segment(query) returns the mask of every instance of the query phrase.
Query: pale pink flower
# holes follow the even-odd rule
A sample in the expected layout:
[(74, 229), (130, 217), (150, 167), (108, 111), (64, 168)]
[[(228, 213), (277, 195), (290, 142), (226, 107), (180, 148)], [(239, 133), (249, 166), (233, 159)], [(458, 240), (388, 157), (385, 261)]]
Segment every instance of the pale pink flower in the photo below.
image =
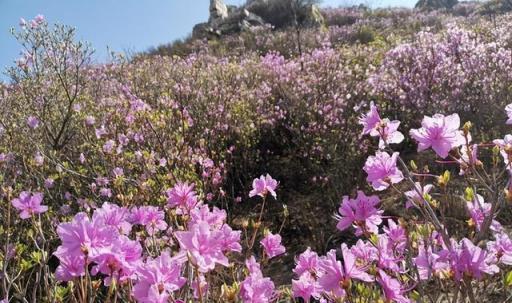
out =
[(260, 244), (264, 247), (266, 255), (267, 255), (269, 259), (279, 255), (284, 254), (286, 250), (285, 248), (281, 243), (281, 235), (277, 234), (268, 233), (260, 242)]
[(276, 193), (275, 191), (279, 183), (268, 174), (265, 176), (260, 176), (260, 178), (258, 178), (254, 179), (252, 184), (253, 188), (249, 193), (249, 197), (253, 197), (257, 195), (264, 197), (269, 193), (275, 198), (276, 198)]
[(275, 288), (274, 284), (270, 278), (263, 277), (259, 264), (255, 260), (253, 256), (250, 259), (246, 261), (246, 265), (249, 270), (249, 274), (240, 285), (240, 297), (244, 303), (270, 303), (275, 297)]
[(424, 116), (422, 123), (422, 127), (418, 129), (411, 129), (410, 134), (418, 143), (418, 151), (422, 151), (431, 147), (441, 158), (446, 158), (448, 155), (450, 150), (466, 143), (464, 137), (459, 129), (460, 125), (460, 119), (457, 113), (445, 117), (444, 115), (436, 114), (432, 117)]
[(345, 295), (344, 285), (346, 287), (351, 279), (355, 279), (366, 282), (373, 282), (374, 280), (370, 275), (357, 266), (356, 262), (356, 258), (348, 248), (346, 244), (342, 244), (343, 263), (336, 259), (336, 251), (333, 249), (328, 252), (326, 256), (321, 258), (320, 262), (320, 266), (322, 273), (318, 281), (323, 290), (328, 291), (332, 291), (335, 296), (342, 297)]
[(171, 294), (181, 288), (186, 282), (186, 278), (182, 277), (181, 274), (183, 261), (181, 256), (173, 257), (170, 256), (169, 252), (165, 251), (157, 259), (149, 259), (143, 264), (139, 265), (136, 272), (137, 280), (133, 288), (133, 297), (140, 303), (152, 303), (156, 302), (161, 303), (166, 303)]
[(153, 206), (142, 206), (140, 207), (133, 207), (130, 214), (129, 221), (133, 224), (138, 224), (143, 225), (150, 236), (154, 235), (156, 232), (166, 230), (168, 226), (164, 219), (166, 218), (164, 212), (157, 207)]
[(386, 145), (392, 144), (396, 144), (401, 143), (404, 139), (404, 135), (397, 130), (401, 122), (396, 120), (392, 121), (386, 118), (381, 121), (379, 129), (371, 132), (371, 136), (379, 136), (379, 148), (384, 149)]
[(302, 275), (296, 280), (292, 280), (292, 289), (293, 297), (296, 298), (300, 297), (306, 302), (310, 302), (311, 297), (316, 299), (320, 298), (322, 290), (320, 286), (319, 286), (317, 282), (310, 273), (307, 272)]
[[(466, 203), (470, 217), (470, 224), (475, 226), (477, 231), (479, 232), (486, 217), (491, 214), (492, 203), (486, 203), (481, 195), (475, 194), (472, 201), (467, 201)], [(491, 222), (491, 230), (498, 232), (502, 230), (501, 224), (497, 221), (493, 219)]]
[(401, 182), (404, 178), (402, 172), (398, 169), (396, 164), (399, 154), (397, 151), (390, 156), (387, 152), (378, 151), (375, 156), (370, 156), (367, 160), (363, 169), (368, 175), (366, 180), (371, 183), (373, 188), (379, 191), (387, 189), (390, 185)]
[(318, 255), (316, 252), (312, 251), (310, 247), (308, 247), (305, 251), (298, 256), (295, 261), (296, 265), (293, 271), (297, 276), (299, 276), (306, 272), (315, 273), (318, 271), (319, 259)]
[(460, 151), (461, 156), (458, 160), (459, 166), (460, 164), (460, 170), (459, 175), (463, 175), (472, 167), (473, 167), (478, 164), (481, 163), (477, 157), (478, 151), (478, 146), (477, 144), (469, 145), (469, 146), (464, 144), (461, 148)]
[(230, 265), (226, 257), (223, 253), (223, 244), (219, 236), (218, 231), (211, 231), (209, 223), (202, 221), (190, 227), (190, 231), (181, 231), (175, 232), (175, 235), (180, 244), (181, 249), (188, 252), (194, 264), (198, 267), (201, 272), (207, 272), (213, 270), (216, 264), (226, 266)]
[(403, 303), (407, 303), (411, 302), (411, 300), (403, 296), (404, 292), (402, 286), (398, 280), (391, 277), (387, 275), (385, 271), (379, 269), (379, 274), (377, 278), (377, 281), (380, 285), (382, 287), (385, 299), (391, 302)]
[(497, 258), (491, 254), (489, 254), (486, 250), (474, 245), (469, 239), (465, 238), (458, 243), (454, 245), (451, 257), (452, 266), (455, 274), (455, 279), (459, 281), (465, 277), (470, 277), (479, 280), (483, 278), (485, 273), (486, 274), (492, 275), (499, 272), (499, 269), (497, 265)]
[(34, 129), (38, 127), (39, 125), (39, 119), (37, 117), (33, 116), (29, 116), (27, 119), (27, 123), (30, 128)]
[(26, 219), (30, 218), (34, 215), (46, 212), (48, 210), (48, 206), (41, 204), (43, 200), (43, 193), (34, 193), (34, 194), (24, 191), (20, 193), (19, 197), (12, 200), (11, 203), (16, 209), (20, 211), (19, 215), (21, 219)]
[(359, 236), (366, 232), (377, 234), (378, 232), (378, 225), (382, 223), (382, 215), (383, 211), (378, 209), (377, 207), (381, 200), (376, 196), (366, 196), (363, 191), (358, 191), (356, 198), (352, 199), (348, 196), (344, 196), (342, 203), (339, 209), (339, 216), (337, 216), (338, 221), (337, 228), (342, 231), (353, 225), (356, 230), (356, 235)]
[(511, 123), (512, 125), (512, 103), (510, 104), (508, 104), (505, 108), (506, 113), (508, 118), (506, 122), (506, 124), (510, 125)]
[(416, 191), (415, 189), (414, 189), (407, 191), (404, 193), (407, 198), (406, 205), (407, 209), (414, 205), (419, 206), (423, 205), (425, 200), (424, 196), (430, 192), (432, 190), (433, 186), (432, 184), (428, 184), (422, 187), (422, 186), (419, 182), (415, 182)]
[(512, 168), (509, 166), (510, 164), (509, 154), (512, 150), (512, 135), (509, 134), (505, 135), (504, 139), (496, 139), (492, 142), (500, 148), (500, 153), (502, 156), (504, 160), (505, 165), (506, 165), (508, 170), (512, 172)]
[(375, 106), (373, 102), (371, 102), (370, 105), (370, 110), (367, 114), (363, 114), (359, 119), (359, 124), (363, 125), (363, 135), (366, 135), (377, 129), (381, 120), (377, 107)]
[(179, 208), (181, 215), (183, 212), (188, 213), (198, 204), (198, 199), (195, 191), (194, 190), (194, 184), (190, 184), (181, 182), (179, 182), (171, 189), (167, 190), (167, 202), (169, 207), (174, 208)]

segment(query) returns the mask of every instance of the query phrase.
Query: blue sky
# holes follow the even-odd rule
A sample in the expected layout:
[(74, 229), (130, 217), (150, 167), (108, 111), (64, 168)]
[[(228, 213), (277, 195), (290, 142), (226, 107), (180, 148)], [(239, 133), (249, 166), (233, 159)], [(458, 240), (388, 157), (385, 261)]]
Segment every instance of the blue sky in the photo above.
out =
[[(99, 61), (105, 60), (108, 46), (115, 51), (128, 51), (133, 52), (146, 50), (151, 47), (170, 42), (176, 39), (186, 37), (191, 31), (193, 26), (208, 19), (209, 0), (0, 0), (0, 71), (13, 64), (14, 60), (19, 57), (20, 47), (10, 33), (10, 27), (17, 26), (20, 16), (28, 20), (39, 14), (43, 14), (50, 23), (62, 23), (76, 27), (79, 39), (89, 41), (96, 50), (95, 59)], [(324, 0), (322, 5), (336, 7), (342, 5), (364, 3), (373, 6), (405, 6), (412, 7), (416, 1), (412, 0)], [(228, 4), (241, 5), (246, 0), (224, 0)], [(3, 75), (0, 79), (6, 79)]]

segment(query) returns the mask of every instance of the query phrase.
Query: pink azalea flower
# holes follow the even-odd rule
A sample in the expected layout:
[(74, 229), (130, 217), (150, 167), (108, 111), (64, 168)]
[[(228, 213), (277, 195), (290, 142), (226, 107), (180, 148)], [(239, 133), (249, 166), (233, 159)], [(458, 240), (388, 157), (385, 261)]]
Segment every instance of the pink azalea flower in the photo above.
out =
[(344, 242), (341, 246), (344, 267), (344, 273), (345, 279), (355, 279), (366, 282), (372, 282), (375, 280), (371, 276), (364, 271), (356, 263), (356, 258)]
[(167, 191), (167, 200), (168, 206), (172, 208), (176, 208), (176, 207), (180, 210), (180, 214), (189, 213), (198, 203), (196, 192), (194, 190), (194, 184), (189, 185), (188, 183), (177, 182), (173, 188)]
[(37, 117), (33, 116), (29, 116), (27, 119), (27, 123), (30, 128), (34, 129), (38, 127), (39, 125), (39, 119)]
[(26, 191), (21, 192), (19, 197), (12, 200), (11, 203), (16, 209), (20, 211), (19, 215), (21, 219), (26, 219), (30, 218), (34, 215), (46, 212), (48, 210), (48, 206), (42, 205), (41, 204), (43, 200), (43, 193), (36, 193), (32, 194)]
[(112, 203), (104, 202), (101, 208), (95, 209), (93, 216), (93, 221), (98, 224), (102, 224), (113, 227), (117, 230), (122, 234), (129, 234), (132, 227), (130, 223), (128, 222), (130, 214), (128, 210), (124, 207), (120, 207)]
[(249, 193), (249, 197), (253, 197), (257, 195), (264, 197), (269, 193), (275, 198), (276, 198), (276, 194), (275, 190), (279, 183), (268, 174), (264, 177), (263, 175), (258, 178), (254, 179), (252, 184), (253, 188)]
[(216, 264), (227, 266), (229, 265), (228, 259), (225, 256), (222, 251), (222, 242), (217, 231), (211, 231), (209, 223), (202, 221), (190, 227), (190, 231), (179, 231), (174, 233), (179, 242), (182, 250), (186, 250), (192, 258), (192, 262), (198, 267), (201, 272), (207, 272), (213, 270)]
[(367, 265), (378, 259), (378, 253), (379, 253), (376, 247), (372, 244), (359, 239), (356, 243), (356, 244), (351, 247), (351, 251), (353, 255), (357, 258), (358, 262), (358, 264)]
[(64, 254), (59, 257), (59, 265), (55, 272), (56, 279), (59, 281), (70, 281), (74, 279), (85, 275), (85, 257), (82, 255), (72, 255)]
[(88, 126), (93, 126), (95, 124), (96, 120), (94, 116), (87, 116), (85, 119), (85, 124)]
[(345, 294), (345, 287), (349, 285), (348, 283), (350, 279), (355, 279), (367, 282), (371, 282), (375, 280), (368, 274), (356, 266), (356, 258), (351, 252), (345, 244), (342, 244), (343, 266), (341, 261), (336, 260), (336, 251), (333, 249), (329, 251), (325, 257), (321, 258), (320, 262), (320, 266), (322, 273), (318, 281), (323, 290), (331, 292), (338, 297), (343, 297)]
[(405, 196), (408, 198), (406, 202), (406, 207), (407, 209), (414, 205), (419, 206), (424, 204), (424, 195), (429, 194), (433, 187), (433, 185), (429, 184), (426, 185), (422, 187), (420, 183), (419, 182), (415, 182), (415, 186), (417, 190), (413, 189), (405, 192)]
[(404, 135), (397, 130), (401, 122), (396, 120), (392, 121), (386, 118), (381, 121), (381, 125), (378, 131), (374, 130), (371, 134), (373, 136), (379, 136), (379, 148), (381, 149), (385, 148), (386, 144), (396, 144), (401, 143), (404, 139)]
[(373, 131), (374, 131), (378, 128), (381, 121), (380, 115), (379, 115), (377, 107), (375, 106), (373, 102), (371, 102), (370, 105), (370, 110), (367, 114), (363, 114), (359, 119), (359, 124), (363, 125), (363, 135), (365, 135), (369, 134)]
[(402, 133), (397, 130), (401, 122), (396, 120), (392, 121), (386, 118), (385, 119), (381, 119), (376, 106), (371, 102), (370, 106), (370, 110), (367, 114), (363, 115), (359, 118), (359, 124), (363, 125), (363, 135), (368, 135), (375, 137), (379, 137), (379, 148), (382, 149), (384, 148), (386, 144), (395, 144), (403, 142), (404, 137)]
[(305, 302), (309, 303), (312, 296), (316, 299), (320, 299), (322, 289), (321, 288), (313, 277), (309, 272), (305, 272), (304, 274), (300, 276), (298, 280), (292, 280), (292, 292), (294, 298), (302, 298)]
[(242, 246), (241, 248), (240, 241), (241, 231), (234, 231), (229, 225), (225, 224), (224, 224), (220, 230), (221, 234), (220, 237), (222, 250), (225, 251), (241, 252), (242, 250)]
[(304, 252), (299, 255), (295, 262), (297, 264), (296, 265), (293, 271), (297, 276), (301, 276), (302, 274), (307, 272), (311, 273), (315, 273), (318, 271), (319, 259), (318, 255), (316, 252), (312, 251), (310, 247), (308, 247)]
[(198, 279), (194, 279), (191, 284), (191, 287), (193, 291), (193, 295), (195, 299), (197, 299), (201, 297), (205, 297), (207, 293), (208, 289), (208, 284), (203, 274), (199, 273), (199, 281), (196, 280)]
[(140, 303), (152, 303), (156, 302), (161, 303), (166, 303), (171, 294), (181, 288), (186, 282), (186, 278), (181, 276), (182, 266), (183, 262), (181, 257), (171, 257), (169, 252), (163, 252), (160, 256), (155, 259), (149, 259), (143, 264), (139, 265), (136, 272), (137, 280), (133, 288), (133, 297)]
[(478, 149), (478, 144), (474, 144), (469, 146), (467, 145), (463, 145), (460, 150), (461, 157), (457, 160), (460, 166), (460, 170), (459, 175), (464, 175), (469, 169), (470, 168), (480, 163), (480, 162), (477, 157)]
[(265, 237), (265, 238), (260, 241), (260, 244), (264, 247), (266, 255), (267, 255), (269, 259), (279, 255), (284, 254), (286, 250), (285, 248), (281, 243), (281, 235), (277, 234), (268, 233)]
[(447, 257), (449, 253), (447, 250), (441, 250), (435, 253), (430, 245), (426, 249), (424, 244), (422, 242), (418, 247), (418, 256), (413, 259), (414, 263), (417, 267), (420, 279), (423, 280), (427, 280), (434, 276), (442, 276), (449, 273), (450, 269), (450, 265)]
[(112, 197), (112, 192), (110, 188), (100, 188), (99, 192), (100, 196), (109, 198)]
[(95, 134), (97, 139), (101, 139), (100, 138), (108, 133), (104, 125), (103, 125), (99, 128), (95, 129)]
[(247, 260), (246, 264), (249, 270), (249, 275), (242, 282), (240, 286), (240, 297), (244, 303), (267, 303), (271, 302), (275, 297), (275, 288), (274, 284), (270, 278), (263, 277), (262, 273), (259, 268), (259, 264), (254, 260), (254, 257), (251, 257), (251, 259)]
[(383, 270), (379, 269), (379, 276), (377, 277), (377, 281), (383, 289), (385, 299), (390, 302), (408, 303), (412, 301), (405, 297), (404, 298), (403, 293), (402, 286), (398, 280), (393, 278), (386, 274)]
[(108, 154), (112, 153), (113, 149), (115, 146), (115, 141), (113, 140), (108, 140), (103, 146), (102, 148), (104, 152)]
[(424, 116), (422, 123), (422, 127), (418, 129), (411, 129), (410, 134), (418, 143), (418, 150), (419, 152), (427, 149), (431, 147), (441, 158), (446, 158), (450, 150), (466, 143), (464, 137), (459, 129), (460, 125), (460, 118), (456, 113), (445, 117), (445, 115), (437, 114), (432, 117)]
[(356, 230), (356, 235), (359, 236), (366, 232), (377, 234), (378, 232), (378, 225), (382, 223), (381, 215), (384, 211), (376, 209), (381, 200), (376, 196), (366, 196), (363, 191), (358, 191), (357, 197), (351, 200), (348, 196), (344, 196), (342, 203), (338, 211), (339, 212), (337, 228), (342, 231), (353, 225)]
[(226, 210), (222, 210), (214, 206), (211, 211), (208, 205), (201, 205), (201, 206), (194, 208), (190, 213), (190, 220), (189, 224), (190, 226), (202, 221), (206, 222), (213, 228), (217, 229), (221, 228), (225, 221), (227, 216)]
[(248, 259), (247, 259), (245, 263), (248, 270), (250, 274), (257, 274), (261, 275), (262, 274), (260, 265), (256, 260), (254, 256), (252, 256)]
[(377, 249), (378, 253), (377, 260), (378, 267), (384, 269), (388, 269), (393, 271), (400, 272), (401, 270), (400, 265), (400, 261), (404, 257), (400, 256), (400, 252), (395, 250), (393, 243), (390, 239), (386, 234), (381, 234), (378, 238)]
[(34, 159), (36, 166), (42, 166), (44, 163), (44, 159), (43, 155), (40, 155), (42, 154), (38, 152), (34, 155)]
[(498, 257), (500, 262), (507, 265), (512, 265), (512, 241), (506, 233), (501, 232), (494, 235), (496, 241), (491, 241), (487, 243), (488, 250)]
[(408, 237), (404, 228), (396, 223), (393, 219), (388, 219), (387, 225), (383, 229), (384, 233), (388, 236), (391, 242), (394, 249), (400, 252), (404, 251), (406, 246)]
[[(486, 203), (481, 195), (477, 194), (473, 197), (473, 201), (468, 201), (466, 203), (470, 217), (470, 223), (475, 226), (477, 231), (480, 231), (482, 225), (486, 217), (490, 215), (491, 211), (492, 205), (491, 203)], [(491, 230), (498, 232), (502, 230), (501, 224), (497, 220), (492, 220), (491, 225)]]
[(506, 124), (510, 125), (511, 123), (512, 125), (512, 104), (508, 104), (505, 108), (506, 113), (508, 118), (506, 122)]
[(102, 222), (98, 224), (98, 222), (91, 221), (86, 213), (79, 213), (74, 216), (71, 222), (60, 223), (57, 228), (57, 233), (62, 243), (58, 248), (55, 254), (59, 259), (66, 255), (71, 256), (83, 256), (87, 255), (90, 258), (96, 257), (100, 249), (110, 245), (118, 233), (115, 229), (109, 226), (105, 226)]
[(54, 179), (50, 178), (46, 178), (44, 182), (44, 187), (48, 189), (50, 189), (54, 187)]
[(165, 217), (164, 212), (157, 207), (153, 206), (143, 206), (139, 207), (133, 207), (131, 210), (131, 214), (128, 220), (133, 224), (138, 224), (143, 225), (150, 236), (154, 235), (157, 232), (166, 230), (168, 226), (164, 219)]
[(478, 280), (482, 279), (485, 273), (486, 274), (492, 275), (499, 272), (499, 268), (496, 264), (497, 258), (483, 249), (474, 245), (469, 239), (465, 238), (460, 241), (458, 245), (454, 245), (454, 251), (451, 257), (452, 265), (455, 275), (455, 279), (459, 281), (465, 277), (471, 277)]
[(375, 156), (370, 156), (367, 160), (363, 169), (368, 175), (366, 180), (371, 183), (373, 188), (379, 191), (387, 189), (391, 184), (399, 183), (403, 180), (403, 176), (402, 172), (398, 169), (396, 164), (399, 154), (397, 151), (390, 156), (387, 152), (378, 151)]
[(502, 156), (504, 160), (505, 165), (506, 165), (508, 170), (512, 172), (512, 168), (508, 165), (510, 165), (509, 153), (512, 149), (512, 135), (508, 134), (506, 135), (505, 135), (504, 139), (499, 139), (493, 140), (493, 143), (499, 147), (500, 149), (500, 153)]
[(34, 21), (38, 23), (38, 24), (42, 24), (40, 23), (44, 22), (45, 19), (43, 15), (41, 14), (39, 14), (35, 16)]
[(100, 272), (100, 273), (109, 276), (103, 280), (106, 286), (110, 285), (111, 281), (124, 281), (131, 278), (135, 271), (136, 267), (140, 262), (142, 250), (139, 242), (130, 240), (128, 237), (121, 235), (114, 240), (110, 246), (99, 249), (98, 253), (91, 261), (97, 264), (92, 269), (91, 273), (95, 275)]

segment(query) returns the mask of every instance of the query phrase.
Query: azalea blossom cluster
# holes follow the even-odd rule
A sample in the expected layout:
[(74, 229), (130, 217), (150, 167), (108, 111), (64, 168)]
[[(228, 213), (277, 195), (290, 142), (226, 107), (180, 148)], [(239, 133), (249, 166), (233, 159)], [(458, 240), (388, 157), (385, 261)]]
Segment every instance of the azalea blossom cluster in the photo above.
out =
[[(351, 247), (344, 243), (339, 250), (341, 259), (337, 258), (337, 251), (333, 249), (324, 256), (320, 256), (309, 248), (297, 257), (294, 272), (296, 277), (292, 282), (293, 297), (301, 298), (306, 302), (313, 300), (332, 302), (358, 297), (384, 298), (386, 302), (413, 302), (421, 296), (423, 281), (439, 280), (452, 283), (455, 287), (455, 297), (461, 292), (472, 302), (476, 302), (473, 288), (475, 284), (500, 272), (501, 268), (511, 265), (510, 259), (512, 249), (510, 237), (496, 219), (496, 203), (485, 202), (483, 196), (468, 188), (463, 198), (469, 219), (467, 223), (472, 232), (467, 237), (457, 238), (449, 234), (449, 230), (441, 221), (442, 210), (437, 210), (438, 202), (433, 197), (434, 185), (413, 181), (418, 177), (435, 177), (440, 187), (447, 186), (447, 175), (438, 176), (416, 173), (408, 169), (398, 152), (392, 152), (390, 145), (399, 143), (405, 138), (398, 130), (399, 122), (381, 118), (377, 107), (372, 102), (369, 112), (361, 117), (360, 123), (363, 127), (363, 133), (379, 138), (378, 149), (375, 156), (370, 156), (366, 162), (364, 170), (367, 174), (367, 180), (377, 192), (392, 188), (404, 197), (406, 209), (417, 212), (423, 216), (423, 224), (409, 225), (402, 219), (398, 220), (385, 216), (378, 196), (368, 196), (360, 190), (355, 197), (344, 196), (337, 217), (338, 221), (337, 228), (342, 231), (353, 230), (360, 239)], [(461, 130), (458, 114), (446, 116), (437, 114), (431, 117), (425, 116), (419, 129), (411, 129), (410, 136), (418, 142), (418, 152), (432, 149), (439, 158), (453, 158), (451, 163), (460, 166), (461, 175), (478, 175), (482, 162), (477, 159), (476, 145), (472, 143), (468, 123)], [(508, 152), (503, 152), (505, 140), (495, 140), (495, 147), (499, 149), (508, 168)], [(487, 180), (477, 180), (485, 186)], [(484, 246), (480, 245), (481, 240), (486, 241)], [(412, 189), (403, 191), (403, 186)], [(415, 272), (412, 276), (408, 274), (411, 270)], [(376, 293), (375, 285), (379, 286)]]
[[(337, 267), (338, 278), (332, 283), (331, 296), (345, 296), (350, 284), (347, 280), (355, 279), (358, 283), (376, 281), (381, 285), (384, 297), (395, 302), (411, 302), (404, 293), (418, 287), (422, 281), (435, 279), (448, 280), (455, 284), (458, 292), (462, 285), (470, 290), (465, 291), (471, 302), (475, 302), (472, 281), (479, 281), (500, 272), (500, 266), (511, 264), (507, 257), (511, 255), (510, 238), (496, 218), (497, 202), (491, 203), (485, 201), (483, 196), (474, 191), (475, 187), (468, 187), (463, 198), (469, 219), (468, 224), (473, 231), (469, 236), (458, 240), (450, 235), (447, 227), (441, 222), (442, 210), (437, 210), (439, 202), (433, 198), (434, 185), (414, 181), (434, 177), (440, 187), (446, 187), (449, 178), (447, 174), (437, 176), (411, 171), (400, 158), (399, 152), (393, 152), (391, 157), (387, 151), (392, 151), (390, 145), (400, 143), (404, 138), (394, 127), (390, 137), (388, 130), (389, 120), (380, 117), (377, 107), (372, 102), (369, 112), (361, 117), (360, 124), (364, 126), (363, 132), (379, 138), (378, 149), (375, 156), (370, 156), (366, 162), (364, 169), (367, 174), (367, 180), (377, 192), (390, 188), (404, 196), (406, 210), (412, 207), (424, 217), (425, 223), (409, 227), (403, 220), (398, 223), (392, 218), (385, 219), (378, 196), (367, 196), (360, 190), (354, 199), (344, 197), (339, 211), (337, 228), (341, 230), (354, 229), (356, 234), (365, 238), (349, 249), (344, 243), (342, 247), (344, 267), (338, 260)], [(466, 123), (461, 130), (459, 116), (455, 114), (446, 116), (438, 114), (431, 117), (425, 116), (419, 129), (410, 130), (411, 137), (418, 142), (418, 152), (432, 149), (439, 158), (451, 158), (451, 163), (460, 166), (461, 175), (474, 178), (490, 192), (489, 180), (481, 177), (480, 173), (486, 174), (476, 152), (478, 144), (473, 144), (469, 131), (472, 124)], [(304, 261), (311, 253), (307, 250), (298, 260), (298, 266), (304, 262), (308, 264), (319, 264), (312, 269), (313, 278), (306, 288), (303, 280), (299, 279), (296, 284), (304, 294), (305, 288), (310, 291), (305, 298), (321, 296), (316, 287), (325, 290), (326, 270), (325, 261), (315, 255), (315, 261)], [(402, 275), (408, 271), (407, 256), (412, 257), (417, 274), (416, 283), (412, 284)], [(505, 140), (495, 140), (494, 145), (501, 153), (508, 171), (508, 152), (504, 152)], [(377, 268), (373, 277), (367, 275), (367, 270)], [(486, 243), (483, 248), (478, 242), (485, 239)], [(302, 270), (298, 270), (297, 274), (302, 278)], [(350, 276), (351, 270), (355, 271), (356, 275)]]
[[(209, 293), (207, 276), (219, 267), (233, 267), (227, 256), (242, 253), (241, 238), (241, 231), (235, 231), (226, 222), (226, 212), (215, 207), (211, 208), (200, 200), (193, 189), (193, 185), (179, 182), (172, 188), (168, 190), (169, 200), (166, 209), (154, 206), (144, 206), (127, 208), (106, 202), (101, 207), (94, 210), (91, 216), (83, 212), (76, 214), (71, 221), (58, 224), (57, 231), (61, 244), (54, 253), (60, 264), (54, 274), (59, 281), (75, 281), (89, 276), (94, 277), (101, 275), (105, 287), (134, 285), (129, 295), (139, 302), (155, 303), (188, 298), (187, 288), (192, 290), (192, 297), (205, 303)], [(275, 295), (273, 281), (264, 277), (254, 256), (246, 261), (249, 273), (240, 286), (240, 296), (243, 302), (269, 302)], [(286, 252), (279, 235), (270, 233), (261, 239), (261, 246), (268, 258), (273, 258)], [(268, 185), (259, 185), (256, 178), (252, 193), (257, 193), (263, 197), (271, 190), (274, 196), (277, 182), (268, 175), (262, 179), (267, 180)], [(170, 224), (166, 210), (183, 225)], [(19, 205), (18, 199), (14, 199), (12, 204)], [(26, 193), (22, 193), (22, 198), (26, 199)]]

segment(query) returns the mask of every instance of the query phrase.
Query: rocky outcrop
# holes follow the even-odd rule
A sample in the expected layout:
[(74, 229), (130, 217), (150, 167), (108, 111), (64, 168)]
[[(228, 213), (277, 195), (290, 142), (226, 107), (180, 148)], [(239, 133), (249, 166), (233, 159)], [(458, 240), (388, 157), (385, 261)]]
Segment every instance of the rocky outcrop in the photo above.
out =
[(210, 12), (209, 22), (211, 22), (217, 20), (222, 20), (227, 18), (228, 16), (228, 9), (226, 5), (223, 1), (224, 0), (212, 0), (210, 1), (209, 14)]
[(303, 14), (305, 19), (303, 23), (304, 26), (313, 27), (320, 27), (325, 25), (325, 21), (323, 16), (318, 6), (317, 6), (313, 4), (311, 5), (306, 6)]
[(483, 15), (494, 16), (496, 15), (508, 13), (512, 11), (512, 0), (491, 0), (481, 3), (477, 11), (478, 14)]
[(415, 7), (418, 9), (425, 10), (450, 9), (452, 9), (458, 2), (458, 0), (420, 0), (416, 3)]
[(223, 0), (210, 0), (210, 14), (208, 22), (198, 24), (194, 26), (193, 33), (193, 38), (202, 38), (236, 33), (242, 31), (250, 31), (255, 28), (267, 25), (271, 25), (275, 27), (279, 27), (292, 24), (289, 19), (293, 18), (300, 19), (300, 26), (321, 26), (325, 23), (318, 7), (313, 4), (302, 6), (299, 11), (292, 12), (288, 6), (293, 2), (282, 0), (248, 0), (244, 6), (239, 7), (226, 5)]

